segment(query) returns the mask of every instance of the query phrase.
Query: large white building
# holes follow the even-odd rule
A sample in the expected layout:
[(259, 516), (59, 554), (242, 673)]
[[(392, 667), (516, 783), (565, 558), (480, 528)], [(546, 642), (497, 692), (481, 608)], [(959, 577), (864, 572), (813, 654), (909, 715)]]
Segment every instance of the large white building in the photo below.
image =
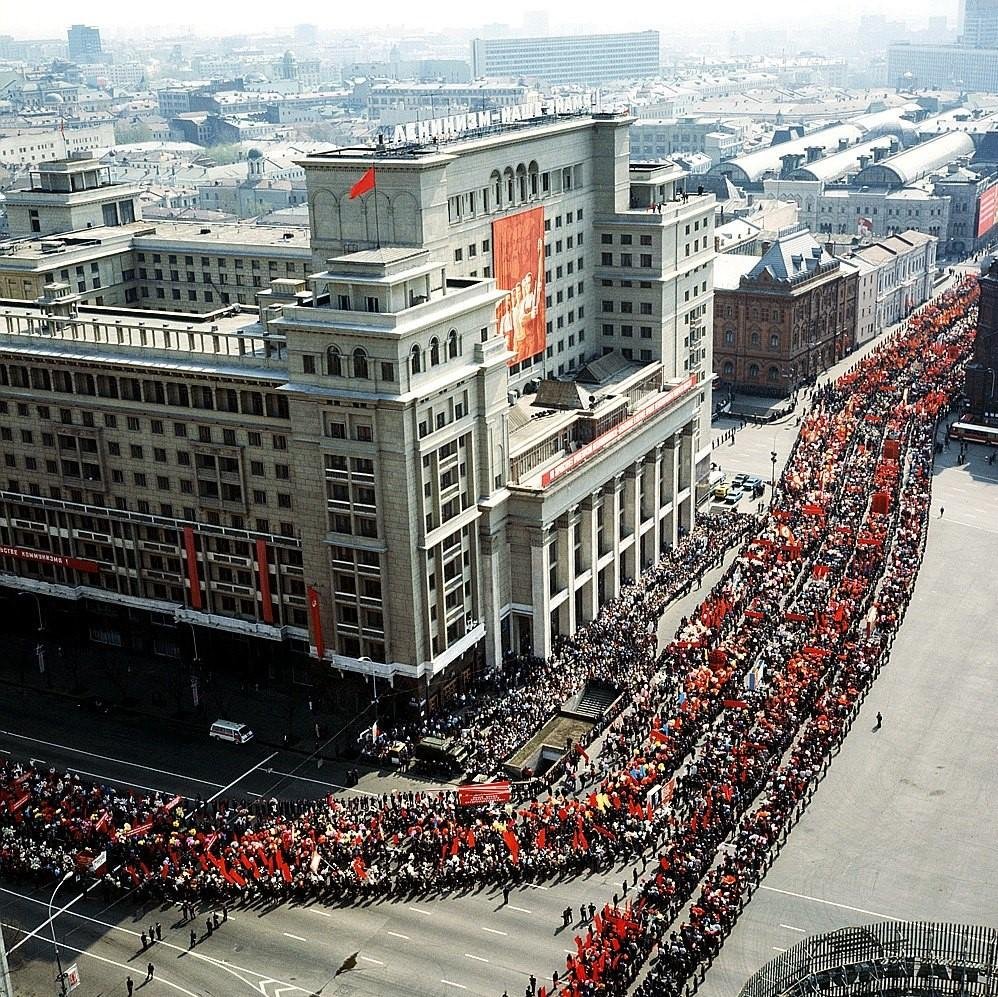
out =
[[(8, 308), (0, 316), (0, 397), (7, 415), (8, 490), (0, 494), (0, 540), (14, 552), (0, 562), (0, 583), (92, 605), (119, 628), (141, 611), (201, 628), (303, 646), (334, 668), (406, 681), (423, 702), (448, 693), (476, 669), (494, 666), (508, 650), (550, 654), (554, 637), (586, 622), (693, 524), (697, 482), (709, 469), (714, 199), (681, 195), (685, 177), (674, 165), (630, 165), (627, 115), (568, 112), (562, 107), (524, 121), (446, 137), (430, 144), (340, 150), (304, 159), (311, 226), (311, 277), (273, 272), (255, 313), (231, 308), (200, 317), (105, 307), (99, 316), (81, 314), (70, 286), (51, 284), (40, 303)], [(30, 444), (40, 412), (58, 412), (68, 443), (81, 457), (40, 461)], [(349, 197), (372, 166), (377, 186)], [(135, 575), (135, 557), (155, 559), (155, 569)], [(124, 535), (132, 556), (114, 546)]]
[(511, 78), (525, 78), (552, 83), (590, 83), (655, 77), (660, 73), (660, 39), (658, 30), (627, 33), (524, 38), (475, 39), (472, 44), (472, 69), (474, 77)]

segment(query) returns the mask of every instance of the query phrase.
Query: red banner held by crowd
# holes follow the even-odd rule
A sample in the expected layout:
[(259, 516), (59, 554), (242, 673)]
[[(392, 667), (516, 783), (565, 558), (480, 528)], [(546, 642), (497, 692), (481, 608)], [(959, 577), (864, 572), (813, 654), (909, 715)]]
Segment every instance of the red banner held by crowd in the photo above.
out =
[(507, 782), (462, 785), (458, 787), (458, 803), (462, 806), (468, 806), (495, 803), (505, 803), (511, 801), (511, 784)]

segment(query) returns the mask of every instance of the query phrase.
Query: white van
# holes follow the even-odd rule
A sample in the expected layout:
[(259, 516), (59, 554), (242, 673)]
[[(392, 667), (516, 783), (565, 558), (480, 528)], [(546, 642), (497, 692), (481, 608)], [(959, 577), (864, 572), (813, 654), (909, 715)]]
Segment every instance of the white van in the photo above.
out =
[(243, 724), (224, 720), (217, 720), (211, 725), (210, 736), (217, 739), (240, 744), (250, 741), (254, 736), (253, 731)]

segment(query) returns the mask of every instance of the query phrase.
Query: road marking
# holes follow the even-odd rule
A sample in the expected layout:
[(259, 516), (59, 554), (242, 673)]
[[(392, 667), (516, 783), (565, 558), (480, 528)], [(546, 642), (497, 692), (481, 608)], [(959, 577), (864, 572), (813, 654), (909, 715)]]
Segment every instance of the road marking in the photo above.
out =
[[(268, 977), (263, 974), (234, 963), (206, 955), (203, 951), (189, 950), (184, 946), (179, 946), (164, 940), (156, 942), (156, 948), (162, 947), (205, 963), (240, 980), (255, 992), (266, 994), (262, 986), (267, 983), (278, 983), (283, 991), (296, 991), (311, 996), (312, 991), (294, 984)], [(135, 938), (140, 937), (140, 932), (67, 909), (68, 916), (98, 925), (109, 930), (122, 932)], [(47, 907), (47, 901), (0, 887), (0, 893), (5, 893), (42, 907)], [(241, 973), (251, 976), (262, 982), (258, 984), (246, 979)], [(17, 931), (21, 931), (24, 927), (16, 926)], [(71, 948), (60, 941), (60, 946)], [(199, 997), (192, 993), (189, 997)]]
[[(70, 945), (65, 940), (60, 940), (59, 947), (113, 966), (127, 972), (131, 971), (133, 967), (126, 963), (122, 963)], [(157, 973), (155, 979), (158, 984), (164, 984), (189, 997), (199, 997), (199, 995), (163, 977), (161, 973)], [(3, 927), (13, 930), (22, 930), (18, 926), (4, 923)]]
[[(76, 903), (85, 895), (81, 893), (70, 902), (50, 916), (37, 927), (7, 950), (8, 954), (13, 952), (30, 939), (34, 937), (51, 923), (61, 914), (65, 912)], [(44, 901), (38, 901), (39, 905), (43, 905)], [(33, 898), (24, 898), (27, 899), (35, 899)]]
[(791, 925), (781, 923), (779, 926), (786, 929), (802, 933), (808, 933), (807, 930), (802, 928)]
[[(162, 787), (153, 787), (138, 783), (129, 779), (122, 779), (103, 774), (83, 770), (69, 765), (67, 769), (68, 772), (105, 781), (136, 788), (155, 793), (162, 792)], [(191, 797), (183, 797), (188, 801)]]
[(440, 982), (449, 986), (464, 990), (468, 989), (467, 987), (461, 984), (450, 981), (442, 978)]
[(543, 885), (530, 883), (526, 883), (525, 885), (529, 888), (545, 890), (549, 890), (549, 887)]
[(418, 908), (410, 906), (408, 909), (420, 914), (427, 916), (432, 916), (432, 912), (428, 911)]
[(805, 900), (816, 903), (867, 915), (873, 916), (887, 920), (901, 920), (895, 916), (839, 903), (807, 895), (763, 885), (760, 889), (779, 894)]
[(531, 911), (524, 908), (512, 905), (508, 905), (508, 909), (514, 911), (521, 912), (528, 915), (532, 913)]
[(784, 952), (788, 951), (784, 948), (773, 946), (772, 949), (778, 952)]
[(465, 957), (484, 963), (488, 963), (489, 961), (488, 959), (475, 955), (469, 953), (465, 953)]
[(215, 787), (220, 787), (219, 783), (206, 780), (121, 759), (92, 752), (62, 744), (43, 740), (23, 735), (10, 731), (0, 730), (0, 734), (36, 744), (44, 745), (73, 753), (87, 756), (125, 766), (137, 768), (185, 780)]
[(351, 787), (347, 787), (336, 783), (312, 778), (291, 773), (281, 772), (271, 768), (264, 770), (266, 774), (274, 775), (295, 781), (307, 782), (373, 797), (380, 795), (367, 791)]
[(328, 918), (330, 918), (333, 916), (329, 913), (324, 911), (312, 909), (313, 908), (308, 908), (311, 913)]
[(210, 804), (220, 797), (224, 793), (236, 785), (278, 754), (279, 753), (275, 751), (253, 766), (227, 785), (223, 787), (215, 794), (207, 800), (203, 805)]
[(386, 934), (404, 940), (410, 940), (410, 936), (400, 933), (392, 931), (386, 931)]
[(288, 937), (298, 941), (307, 943), (307, 939), (301, 936), (296, 935), (288, 932), (281, 932), (286, 937)]
[(383, 966), (386, 964), (379, 960), (370, 957), (364, 956), (359, 956), (360, 960), (370, 963)]
[(0, 748), (0, 753), (10, 755), (11, 753), (9, 750)]
[(507, 936), (509, 934), (507, 932), (492, 928), (484, 926), (482, 926), (482, 930), (491, 933), (503, 936)]

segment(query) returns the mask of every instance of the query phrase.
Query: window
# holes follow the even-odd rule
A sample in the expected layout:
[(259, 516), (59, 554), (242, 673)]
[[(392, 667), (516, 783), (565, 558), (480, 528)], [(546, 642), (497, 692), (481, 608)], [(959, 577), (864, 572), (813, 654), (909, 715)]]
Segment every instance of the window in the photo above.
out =
[(327, 374), (330, 376), (342, 376), (342, 358), (339, 349), (332, 345), (327, 351)]
[(316, 369), (315, 356), (308, 354), (302, 355), (303, 373), (312, 375), (316, 373)]
[(353, 370), (354, 376), (360, 379), (368, 379), (369, 375), (368, 368), (368, 358), (366, 353), (363, 349), (358, 347), (353, 352)]
[(418, 345), (413, 345), (410, 355), (410, 365), (411, 373), (416, 374), (421, 372), (421, 353)]

